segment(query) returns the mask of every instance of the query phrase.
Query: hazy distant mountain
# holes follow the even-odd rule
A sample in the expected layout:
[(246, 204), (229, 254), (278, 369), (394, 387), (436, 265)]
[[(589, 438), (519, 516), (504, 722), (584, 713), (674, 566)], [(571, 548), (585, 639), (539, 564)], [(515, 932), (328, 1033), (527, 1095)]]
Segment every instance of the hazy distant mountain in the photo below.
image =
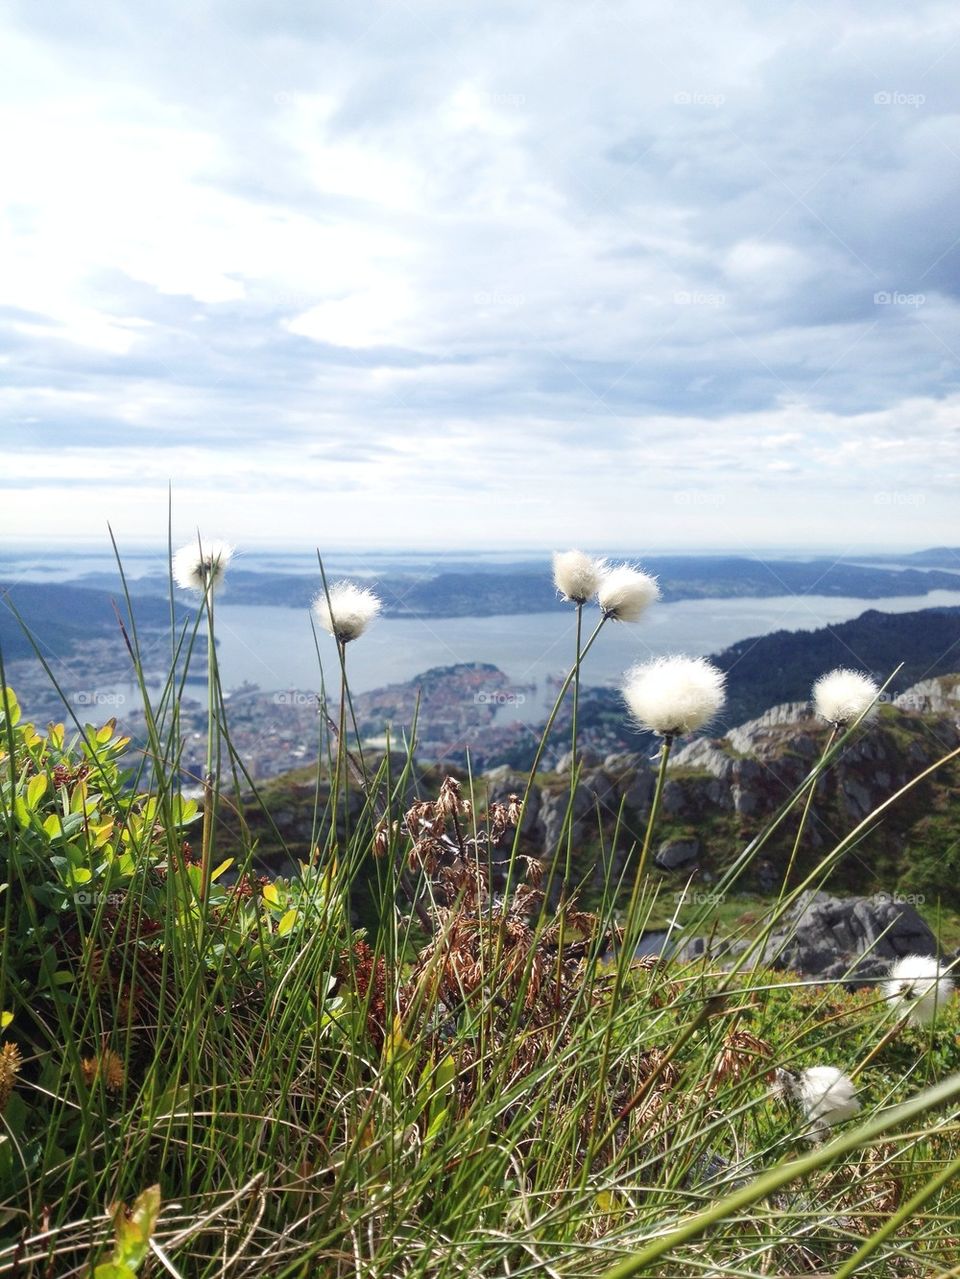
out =
[[(113, 604), (115, 600), (122, 617), (129, 626), (123, 595), (119, 592), (55, 583), (0, 583), (0, 650), (6, 660), (30, 656), (35, 652), (13, 610), (19, 614), (44, 652), (63, 657), (74, 646), (96, 639), (119, 635), (119, 626)], [(148, 629), (169, 627), (170, 610), (168, 601), (151, 598), (137, 599), (135, 613), (138, 626)], [(185, 611), (179, 604), (176, 611), (179, 617), (185, 616)]]
[(879, 563), (901, 563), (919, 566), (942, 567), (960, 572), (960, 548), (938, 547), (902, 555), (886, 555), (863, 557)]
[[(643, 559), (643, 568), (659, 577), (664, 600), (815, 595), (869, 599), (909, 595), (923, 595), (937, 589), (960, 590), (960, 560), (953, 560), (957, 572), (929, 569), (868, 566), (823, 558), (806, 561), (725, 556), (654, 556)], [(457, 617), (538, 612), (561, 608), (548, 565), (540, 561), (530, 563), (384, 574), (367, 582), (383, 598), (385, 616)], [(232, 568), (222, 594), (223, 603), (266, 605), (306, 608), (321, 589), (320, 574), (295, 574)], [(164, 596), (168, 593), (168, 578), (160, 573), (128, 583), (136, 596)], [(84, 585), (116, 588), (116, 579), (102, 572), (82, 578)], [(952, 551), (930, 552), (942, 555), (945, 565)]]

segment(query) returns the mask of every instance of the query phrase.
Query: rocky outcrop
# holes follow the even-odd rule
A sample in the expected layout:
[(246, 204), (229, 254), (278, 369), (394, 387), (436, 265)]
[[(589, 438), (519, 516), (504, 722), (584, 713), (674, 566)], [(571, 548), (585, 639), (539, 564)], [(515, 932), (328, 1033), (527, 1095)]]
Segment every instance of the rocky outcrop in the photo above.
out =
[[(833, 871), (829, 888), (861, 893), (879, 887), (960, 907), (960, 841), (960, 765), (949, 765), (904, 795), (873, 824), (868, 819), (888, 799), (960, 742), (960, 677), (938, 677), (910, 688), (852, 736), (817, 786), (792, 875), (794, 884), (859, 824), (864, 829)], [(711, 885), (809, 774), (824, 749), (829, 732), (802, 702), (777, 706), (717, 738), (699, 738), (676, 745), (669, 762), (650, 867), (680, 885), (689, 878)], [(542, 773), (530, 791), (520, 829), (525, 852), (549, 860), (566, 851), (569, 829), (575, 879), (589, 886), (630, 876), (646, 827), (655, 787), (656, 761), (651, 754), (624, 751), (610, 754), (583, 752), (571, 796), (569, 755), (558, 771)], [(266, 858), (270, 856), (279, 830), (293, 858), (308, 856), (316, 837), (316, 780), (311, 770), (272, 781), (263, 794), (271, 816), (268, 822), (253, 802), (244, 812)], [(796, 833), (798, 812), (786, 819), (738, 881), (736, 891), (753, 891), (765, 897), (778, 893)], [(857, 917), (830, 940), (796, 942), (788, 957), (807, 968), (822, 962), (832, 969), (877, 929)], [(476, 806), (526, 793), (527, 774), (504, 765), (474, 778)], [(411, 770), (405, 803), (437, 793), (442, 769)], [(351, 784), (348, 816), (339, 816), (352, 830), (363, 817), (361, 789)], [(509, 854), (512, 836), (493, 851), (496, 862)]]
[(895, 698), (893, 703), (901, 709), (920, 713), (950, 716), (955, 723), (960, 723), (960, 676), (948, 675), (920, 681)]
[(907, 954), (936, 955), (936, 939), (913, 905), (892, 895), (883, 893), (868, 897), (838, 898), (822, 892), (805, 894), (794, 908), (785, 915), (781, 926), (769, 939), (763, 954), (764, 961), (774, 968), (791, 970), (803, 976), (830, 979), (845, 978), (854, 984), (865, 984), (886, 975), (893, 961)]
[[(809, 705), (795, 702), (778, 706), (716, 738), (698, 738), (675, 747), (668, 765), (653, 865), (666, 875), (700, 874), (706, 883), (763, 827), (810, 773), (826, 745), (829, 729), (815, 718)], [(960, 741), (960, 679), (941, 677), (911, 689), (853, 736), (818, 783), (796, 866), (801, 873), (921, 772)], [(569, 784), (570, 755), (560, 761), (560, 771), (532, 789), (523, 832), (547, 860), (566, 842), (565, 825), (569, 820), (574, 849), (597, 845), (598, 823), (609, 832), (617, 822), (620, 836), (611, 854), (616, 875), (644, 835), (655, 784), (656, 759), (633, 752), (600, 756), (584, 751), (572, 798)], [(875, 885), (902, 887), (901, 874), (910, 867), (912, 834), (942, 810), (949, 837), (952, 781), (948, 772), (911, 791), (865, 833), (866, 844), (847, 856), (831, 882), (853, 890)], [(798, 820), (791, 814), (738, 887), (766, 894), (778, 891)], [(494, 797), (523, 788), (525, 777), (500, 768), (487, 775)], [(920, 888), (939, 896), (939, 882), (930, 883), (931, 835), (924, 832), (927, 879)], [(960, 810), (954, 813), (960, 837)]]

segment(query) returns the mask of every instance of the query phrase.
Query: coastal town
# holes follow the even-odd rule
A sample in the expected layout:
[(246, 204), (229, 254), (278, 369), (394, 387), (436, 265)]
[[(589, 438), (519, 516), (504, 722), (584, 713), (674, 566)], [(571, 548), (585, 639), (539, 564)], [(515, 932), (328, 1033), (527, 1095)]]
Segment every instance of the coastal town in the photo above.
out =
[[(418, 761), (479, 770), (503, 763), (519, 769), (530, 766), (545, 724), (562, 685), (562, 676), (551, 677), (539, 684), (513, 682), (495, 665), (477, 662), (434, 668), (406, 681), (352, 695), (348, 709), (348, 740), (369, 749), (405, 752), (411, 739)], [(223, 714), (240, 781), (262, 781), (318, 760), (333, 748), (340, 714), (337, 698), (324, 701), (316, 691), (291, 688), (268, 690), (248, 682), (223, 693)], [(87, 649), (54, 668), (59, 692), (37, 659), (19, 659), (9, 664), (6, 681), (15, 689), (26, 716), (37, 723), (63, 722), (76, 728), (116, 719), (136, 750), (146, 750), (147, 738), (141, 690), (117, 659), (115, 645), (95, 640)], [(619, 695), (613, 688), (581, 688), (578, 733), (582, 748), (601, 756), (613, 751), (636, 748), (636, 736), (627, 724)], [(206, 758), (207, 711), (205, 685), (192, 676), (179, 704), (181, 778), (187, 788), (201, 784)], [(556, 764), (569, 747), (573, 695), (567, 694), (541, 761), (546, 768)], [(163, 705), (163, 662), (170, 654), (156, 651), (156, 670), (148, 663), (143, 678), (155, 709)], [(232, 767), (224, 755), (223, 771)]]

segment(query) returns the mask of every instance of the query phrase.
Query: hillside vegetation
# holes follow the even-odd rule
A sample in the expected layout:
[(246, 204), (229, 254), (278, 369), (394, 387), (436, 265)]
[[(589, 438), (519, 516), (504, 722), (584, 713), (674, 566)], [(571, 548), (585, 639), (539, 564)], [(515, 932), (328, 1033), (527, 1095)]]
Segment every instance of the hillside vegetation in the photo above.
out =
[[(341, 696), (319, 708), (320, 747), (309, 769), (259, 791), (230, 736), (230, 706), (217, 681), (213, 592), (224, 568), (217, 553), (179, 567), (209, 625), (206, 760), (196, 795), (181, 789), (182, 709), (173, 677), (151, 696), (131, 626), (132, 675), (143, 691), (144, 747), (136, 751), (115, 722), (76, 715), (39, 727), (0, 674), (0, 913), (0, 1274), (32, 1279), (147, 1277), (393, 1279), (594, 1279), (795, 1276), (948, 1279), (960, 1260), (960, 1022), (946, 953), (892, 954), (867, 978), (851, 964), (815, 983), (780, 962), (809, 896), (866, 861), (878, 878), (922, 866), (894, 847), (931, 819), (930, 844), (952, 838), (957, 758), (953, 681), (924, 685), (910, 704), (877, 706), (871, 679), (843, 671), (815, 701), (826, 728), (795, 707), (716, 738), (696, 736), (722, 698), (722, 675), (708, 663), (681, 658), (643, 668), (626, 690), (634, 716), (657, 734), (657, 758), (592, 758), (580, 748), (576, 714), (563, 729), (570, 759), (548, 772), (540, 766), (559, 717), (549, 720), (531, 770), (462, 777), (419, 767), (412, 752), (374, 754), (354, 730), (349, 693), (350, 648), (377, 614), (377, 600), (352, 584), (316, 612), (336, 640)], [(610, 603), (575, 653), (556, 708), (576, 689), (578, 669), (614, 609), (632, 613), (651, 585), (637, 576), (599, 582)], [(715, 905), (758, 883), (771, 877), (763, 918), (728, 926), (725, 950), (703, 943)], [(711, 886), (680, 919), (666, 850), (696, 840), (695, 871)], [(645, 956), (641, 943), (673, 903), (671, 948)]]

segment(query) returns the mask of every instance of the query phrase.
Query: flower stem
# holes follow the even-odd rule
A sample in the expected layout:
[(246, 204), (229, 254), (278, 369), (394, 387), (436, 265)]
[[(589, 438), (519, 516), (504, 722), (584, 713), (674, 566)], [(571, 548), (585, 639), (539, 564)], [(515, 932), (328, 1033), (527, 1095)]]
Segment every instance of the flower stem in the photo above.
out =
[(653, 834), (659, 813), (666, 776), (667, 765), (674, 740), (672, 733), (663, 737), (660, 750), (658, 773), (640, 856), (638, 860), (633, 886), (624, 925), (624, 947), (632, 952), (634, 941), (630, 939), (635, 921), (634, 917), (639, 900), (641, 886), (646, 873)]
[[(578, 775), (577, 763), (578, 735), (578, 717), (580, 686), (580, 673), (583, 601), (576, 604), (576, 631), (575, 660), (573, 668), (573, 691), (571, 757), (570, 771), (571, 787), (575, 786)], [(568, 825), (564, 873), (561, 889), (561, 896), (564, 901), (570, 890), (571, 868), (572, 862), (573, 824), (572, 815)]]
[(347, 818), (348, 782), (346, 740), (347, 688), (346, 663), (346, 642), (338, 638), (337, 643), (339, 653), (341, 673), (338, 736), (334, 803), (333, 810), (335, 823), (342, 793), (343, 805), (344, 835), (344, 847), (348, 840)]
[[(552, 728), (571, 683), (577, 678), (582, 661), (596, 640), (608, 617), (604, 613), (582, 650), (578, 650), (577, 659), (560, 688), (552, 710), (542, 732), (530, 770), (521, 803), (521, 813), (524, 813), (536, 779), (538, 769)], [(512, 883), (512, 876), (517, 854), (523, 822), (521, 818), (516, 828), (507, 871), (504, 900), (508, 899)], [(549, 894), (549, 890), (552, 883), (556, 861), (552, 861), (550, 871), (545, 890), (545, 899)]]
[(216, 656), (214, 622), (213, 585), (211, 572), (207, 582), (205, 597), (207, 616), (207, 659), (208, 715), (205, 771), (203, 783), (203, 819), (201, 844), (200, 897), (201, 906), (205, 908), (209, 890), (211, 870), (211, 861), (216, 804), (216, 785), (214, 740), (216, 729)]

